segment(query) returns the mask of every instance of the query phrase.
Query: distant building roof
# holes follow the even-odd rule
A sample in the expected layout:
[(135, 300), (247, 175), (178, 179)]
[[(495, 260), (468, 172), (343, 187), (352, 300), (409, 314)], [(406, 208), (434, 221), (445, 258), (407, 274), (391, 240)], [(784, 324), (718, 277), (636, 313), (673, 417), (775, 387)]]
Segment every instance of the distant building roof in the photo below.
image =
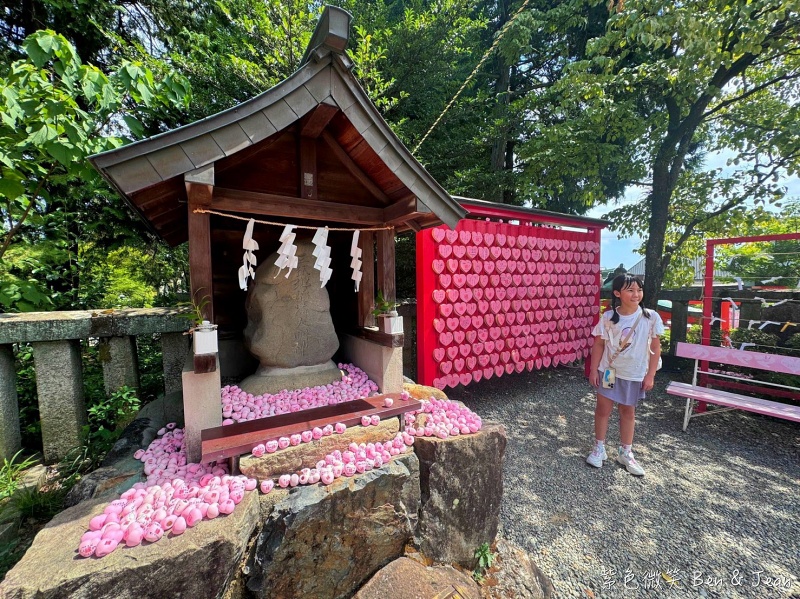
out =
[[(691, 262), (694, 273), (693, 278), (695, 282), (702, 282), (705, 278), (705, 259), (702, 257), (696, 257)], [(629, 269), (628, 268), (628, 273), (638, 276), (644, 277), (645, 273), (645, 258), (643, 258)], [(720, 269), (714, 269), (714, 278), (732, 278), (733, 276), (730, 272)]]

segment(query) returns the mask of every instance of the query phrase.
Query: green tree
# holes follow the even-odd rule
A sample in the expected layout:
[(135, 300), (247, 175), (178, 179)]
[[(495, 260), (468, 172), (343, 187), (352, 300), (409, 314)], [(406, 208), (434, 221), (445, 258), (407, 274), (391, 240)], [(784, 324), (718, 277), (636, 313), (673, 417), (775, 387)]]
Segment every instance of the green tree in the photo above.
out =
[[(75, 203), (67, 200), (73, 195), (82, 196), (85, 208), (95, 199), (98, 177), (86, 160), (87, 155), (121, 146), (132, 135), (142, 134), (142, 121), (160, 113), (185, 109), (189, 96), (188, 82), (172, 73), (157, 81), (150, 69), (137, 62), (123, 61), (107, 75), (94, 65), (82, 64), (70, 41), (50, 30), (35, 32), (23, 42), (24, 58), (14, 61), (0, 79), (2, 101), (0, 107), (0, 257), (9, 278), (9, 267), (3, 258), (16, 238), (29, 242), (53, 241), (58, 248), (67, 250), (71, 259), (78, 258), (74, 235), (57, 235), (58, 228), (74, 226), (77, 221)], [(18, 281), (22, 287), (32, 287), (36, 280), (29, 278)], [(95, 227), (104, 226), (101, 218)], [(60, 237), (65, 243), (55, 242)]]
[[(800, 108), (795, 100), (800, 89), (800, 4), (796, 1), (759, 0), (673, 2), (631, 0), (607, 5), (610, 10), (606, 31), (588, 42), (586, 59), (571, 64), (550, 95), (551, 102), (564, 116), (563, 123), (552, 126), (543, 138), (528, 144), (520, 151), (532, 169), (532, 182), (545, 180), (557, 187), (564, 171), (572, 177), (582, 155), (588, 167), (582, 190), (587, 204), (604, 201), (603, 169), (615, 168), (620, 181), (643, 185), (648, 191), (636, 206), (610, 212), (622, 232), (637, 232), (647, 237), (645, 296), (651, 304), (657, 300), (667, 269), (684, 244), (703, 232), (703, 227), (749, 201), (759, 204), (780, 198), (784, 191), (774, 180), (782, 173), (796, 174), (800, 165)], [(703, 168), (706, 152), (732, 152), (734, 173)]]

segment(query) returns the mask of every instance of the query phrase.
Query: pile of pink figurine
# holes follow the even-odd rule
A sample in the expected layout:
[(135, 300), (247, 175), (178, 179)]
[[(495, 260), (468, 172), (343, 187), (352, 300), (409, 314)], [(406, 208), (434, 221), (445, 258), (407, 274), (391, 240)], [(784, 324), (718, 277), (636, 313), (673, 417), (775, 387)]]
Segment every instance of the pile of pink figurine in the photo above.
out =
[[(469, 408), (449, 400), (439, 400), (432, 397), (428, 400), (423, 401), (421, 409), (415, 412), (409, 412), (405, 414), (405, 432), (413, 436), (435, 436), (442, 439), (463, 434), (476, 433), (481, 429), (482, 423), (480, 416), (473, 412)], [(427, 414), (423, 425), (416, 425), (416, 417), (418, 413)]]
[(159, 541), (167, 533), (177, 536), (204, 519), (213, 519), (222, 514), (231, 514), (246, 492), (256, 488), (257, 481), (243, 476), (229, 476), (225, 467), (187, 463), (183, 438), (185, 433), (172, 422), (158, 432), (159, 436), (144, 450), (138, 450), (133, 456), (143, 462), (146, 481), (138, 483), (106, 506), (103, 513), (91, 519), (88, 531), (82, 536), (78, 551), (82, 557), (102, 557), (112, 552), (121, 544), (132, 547), (146, 541), (152, 543)]
[[(327, 455), (316, 464), (315, 468), (303, 468), (299, 473), (283, 474), (278, 477), (278, 484), (281, 488), (294, 487), (300, 485), (316, 484), (321, 481), (326, 486), (343, 475), (349, 477), (380, 467), (394, 457), (408, 450), (414, 441), (414, 437), (406, 433), (398, 433), (391, 441), (362, 444), (350, 443), (346, 451), (335, 450)], [(261, 482), (261, 490), (265, 493), (269, 492), (275, 487), (272, 478)], [(257, 448), (252, 452), (255, 456)]]
[[(244, 497), (244, 493), (260, 486), (262, 493), (269, 493), (276, 485), (272, 478), (259, 482), (244, 476), (230, 476), (225, 465), (207, 465), (187, 463), (183, 431), (171, 423), (158, 432), (158, 436), (145, 450), (139, 449), (133, 456), (144, 463), (145, 482), (138, 483), (106, 506), (103, 513), (91, 519), (88, 530), (81, 538), (78, 551), (82, 557), (102, 557), (109, 554), (122, 544), (131, 548), (144, 542), (155, 543), (165, 535), (178, 536), (204, 519), (213, 519), (222, 514), (231, 514)], [(479, 416), (467, 408), (451, 401), (432, 398), (423, 402), (420, 411), (405, 413), (405, 430), (386, 442), (351, 444), (346, 449), (331, 451), (312, 468), (305, 468), (298, 472), (281, 474), (277, 479), (278, 487), (285, 488), (318, 483), (330, 484), (337, 478), (367, 472), (389, 462), (391, 458), (409, 450), (416, 436), (435, 436), (441, 438), (478, 432), (482, 424)], [(342, 379), (345, 383), (254, 398), (232, 386), (222, 390), (223, 410), (240, 419), (249, 420), (252, 414), (283, 413), (352, 400), (378, 389), (356, 366), (339, 364), (348, 374)], [(257, 457), (336, 433), (341, 435), (347, 428), (342, 422), (256, 445), (251, 452)], [(362, 418), (362, 426), (379, 425), (378, 415)], [(417, 414), (425, 414), (424, 422), (417, 426)], [(410, 395), (403, 390), (400, 398), (406, 402)], [(385, 398), (386, 406), (391, 406), (392, 398)]]
[(307, 409), (346, 402), (370, 396), (378, 391), (377, 384), (370, 380), (365, 372), (353, 365), (339, 363), (338, 367), (343, 373), (341, 380), (327, 385), (290, 391), (284, 390), (276, 394), (253, 395), (242, 390), (236, 386), (225, 386), (222, 390), (222, 403), (223, 425), (277, 415), (301, 411)]

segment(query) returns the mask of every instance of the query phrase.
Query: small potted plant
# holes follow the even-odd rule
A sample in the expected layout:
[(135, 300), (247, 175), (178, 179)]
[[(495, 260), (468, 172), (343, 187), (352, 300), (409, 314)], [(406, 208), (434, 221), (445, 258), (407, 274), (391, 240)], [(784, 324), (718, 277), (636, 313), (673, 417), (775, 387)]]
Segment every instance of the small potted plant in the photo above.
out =
[(205, 295), (198, 303), (193, 297), (191, 305), (193, 310), (185, 316), (194, 322), (188, 333), (192, 335), (193, 343), (193, 350), (195, 355), (214, 354), (218, 352), (218, 348), (217, 325), (205, 319), (204, 313), (204, 309), (211, 299)]
[(403, 333), (403, 319), (398, 314), (395, 309), (399, 304), (393, 301), (389, 301), (384, 298), (381, 291), (379, 291), (375, 301), (375, 307), (372, 314), (378, 318), (378, 327), (381, 332), (389, 334), (398, 334)]

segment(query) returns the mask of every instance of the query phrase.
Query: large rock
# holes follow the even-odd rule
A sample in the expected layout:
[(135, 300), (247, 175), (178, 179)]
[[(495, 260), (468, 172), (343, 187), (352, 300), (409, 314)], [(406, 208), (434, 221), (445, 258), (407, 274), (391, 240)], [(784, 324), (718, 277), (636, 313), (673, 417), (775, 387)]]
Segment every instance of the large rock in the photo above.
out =
[(482, 596), (486, 599), (504, 599), (510, 597), (517, 597), (529, 599), (550, 599), (555, 591), (551, 582), (530, 558), (528, 554), (512, 542), (501, 538), (497, 543), (497, 561), (487, 574), (487, 584), (481, 588)]
[(407, 557), (402, 557), (392, 562), (378, 572), (354, 595), (352, 599), (384, 599), (389, 595), (394, 599), (411, 599), (441, 597), (459, 597), (465, 599), (480, 599), (481, 595), (477, 585), (469, 576), (449, 566), (439, 566), (427, 567)]
[(381, 421), (377, 426), (363, 427), (359, 425), (350, 427), (342, 434), (330, 435), (317, 440), (295, 446), (291, 446), (271, 454), (266, 454), (261, 457), (255, 457), (251, 455), (241, 456), (239, 466), (240, 472), (246, 476), (260, 480), (268, 478), (274, 478), (285, 473), (292, 473), (305, 468), (314, 468), (319, 460), (324, 459), (325, 455), (337, 449), (342, 450), (352, 442), (359, 443), (367, 443), (384, 442), (392, 439), (400, 429), (399, 418), (389, 418)]
[(500, 507), (503, 493), (502, 465), (506, 442), (505, 428), (501, 425), (485, 423), (480, 433), (442, 439), (417, 436), (414, 446), (420, 462), (420, 480), (422, 501), (418, 532), (420, 551), (437, 562), (458, 564), (470, 570), (475, 564), (474, 551), (484, 543), (492, 544), (498, 531)]
[(65, 500), (65, 507), (70, 507), (86, 500), (103, 497), (113, 499), (135, 483), (144, 480), (142, 463), (132, 457), (136, 450), (147, 447), (157, 436), (157, 431), (169, 422), (183, 423), (183, 402), (181, 392), (175, 392), (161, 397), (145, 406), (125, 429), (103, 461), (100, 468), (83, 477), (69, 492)]
[(447, 395), (442, 391), (437, 388), (418, 384), (405, 382), (403, 385), (403, 389), (408, 392), (412, 398), (420, 400), (427, 400), (432, 397), (436, 399), (444, 400), (448, 399)]
[(296, 488), (275, 504), (257, 539), (248, 567), (251, 576), (247, 586), (255, 597), (306, 598), (322, 599), (350, 597), (376, 570), (402, 555), (404, 547), (412, 537), (416, 527), (420, 496), (418, 460), (411, 453), (396, 458), (381, 468), (350, 478), (341, 477), (326, 487), (319, 485)]
[(59, 514), (39, 533), (23, 558), (6, 576), (0, 587), (0, 597), (7, 599), (135, 599), (165, 597), (199, 597), (211, 599), (221, 597), (234, 574), (259, 518), (258, 495), (250, 491), (231, 515), (203, 521), (179, 537), (166, 536), (156, 543), (148, 543), (132, 548), (122, 547), (102, 558), (80, 558), (76, 551), (81, 535), (87, 530), (89, 519), (103, 511), (107, 500), (84, 502)]
[[(298, 268), (286, 278), (274, 264), (278, 256), (277, 252), (268, 257), (257, 269), (255, 279), (248, 293), (245, 306), (249, 321), (244, 331), (246, 348), (261, 362), (257, 374), (245, 380), (239, 387), (253, 394), (272, 393), (282, 390), (330, 383), (340, 376), (335, 364), (330, 361), (340, 344), (330, 314), (330, 302), (327, 290), (320, 286), (319, 272), (313, 266), (315, 259), (311, 254), (315, 246), (308, 240), (297, 241)], [(303, 385), (291, 377), (295, 375), (302, 378)]]

